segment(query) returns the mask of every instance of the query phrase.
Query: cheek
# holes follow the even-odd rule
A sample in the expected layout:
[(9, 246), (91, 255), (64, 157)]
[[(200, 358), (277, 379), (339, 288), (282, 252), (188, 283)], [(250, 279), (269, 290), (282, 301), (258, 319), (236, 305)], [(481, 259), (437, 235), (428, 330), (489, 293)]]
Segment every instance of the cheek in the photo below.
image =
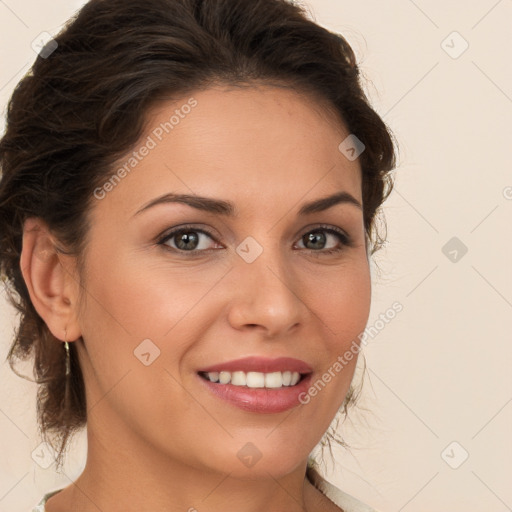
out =
[[(216, 319), (214, 308), (205, 306), (204, 298), (226, 272), (221, 265), (201, 270), (174, 265), (156, 264), (141, 257), (119, 254), (114, 262), (104, 256), (108, 251), (101, 254), (91, 255), (88, 261), (88, 280), (84, 283), (86, 299), (81, 327), (87, 350), (85, 367), (93, 394), (100, 397), (122, 380), (121, 386), (135, 403), (145, 395), (154, 396), (156, 390), (171, 389), (174, 381), (164, 369), (168, 369), (178, 378), (181, 362), (192, 345)], [(185, 400), (183, 406), (188, 407)]]
[(341, 267), (338, 271), (319, 275), (308, 285), (311, 292), (311, 303), (322, 324), (326, 340), (330, 340), (331, 347), (341, 351), (363, 332), (368, 320), (371, 303), (371, 278), (369, 268), (365, 258), (356, 260), (352, 264)]
[(371, 278), (367, 261), (358, 259), (339, 273), (325, 277), (317, 276), (315, 287), (311, 287), (310, 306), (318, 318), (317, 324), (322, 330), (324, 356), (322, 360), (322, 365), (310, 386), (303, 403), (309, 403), (313, 406), (310, 410), (322, 411), (318, 416), (325, 420), (325, 429), (329, 424), (329, 418), (333, 417), (342, 404), (349, 389), (357, 363), (360, 345), (360, 335), (364, 332), (369, 316), (371, 301)]
[(97, 300), (97, 304), (92, 304), (93, 315), (104, 319), (106, 325), (118, 332), (118, 338), (128, 337), (141, 341), (147, 338), (162, 340), (180, 329), (182, 320), (188, 320), (201, 310), (201, 300), (215, 284), (219, 282), (226, 270), (223, 265), (212, 265), (205, 267), (173, 263), (172, 265), (161, 259), (155, 263), (155, 257), (128, 254), (117, 257), (115, 263), (102, 264), (100, 256), (91, 262), (90, 275), (94, 277), (88, 282), (88, 290)]
[[(141, 264), (137, 265), (119, 257), (114, 264), (101, 265), (101, 257), (95, 260), (91, 257), (89, 261), (86, 300), (82, 322), (82, 332), (87, 352), (81, 355), (81, 364), (87, 384), (88, 399), (93, 404), (91, 420), (103, 425), (120, 417), (141, 435), (145, 435), (152, 424), (169, 425), (174, 420), (175, 408), (185, 413), (190, 406), (190, 398), (179, 383), (179, 378), (176, 367), (188, 348), (191, 338), (182, 331), (191, 328), (189, 324), (180, 321), (207, 290), (208, 282), (196, 283), (191, 286), (173, 280), (173, 276)], [(173, 343), (166, 343), (163, 336), (167, 332)]]

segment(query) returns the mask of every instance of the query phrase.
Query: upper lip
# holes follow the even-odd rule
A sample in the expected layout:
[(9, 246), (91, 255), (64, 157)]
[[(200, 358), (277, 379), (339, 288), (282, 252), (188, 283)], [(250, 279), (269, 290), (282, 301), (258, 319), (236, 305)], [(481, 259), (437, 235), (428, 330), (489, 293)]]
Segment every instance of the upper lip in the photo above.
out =
[(312, 367), (302, 360), (289, 357), (270, 358), (254, 356), (228, 361), (199, 369), (198, 372), (202, 372), (206, 373), (210, 372), (231, 371), (258, 372), (265, 373), (291, 371), (306, 374), (312, 372)]

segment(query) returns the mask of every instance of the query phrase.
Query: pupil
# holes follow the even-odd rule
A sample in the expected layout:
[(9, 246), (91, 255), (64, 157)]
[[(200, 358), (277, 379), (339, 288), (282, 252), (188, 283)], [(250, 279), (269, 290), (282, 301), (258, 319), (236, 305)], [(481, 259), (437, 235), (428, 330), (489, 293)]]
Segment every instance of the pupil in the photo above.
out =
[(314, 245), (313, 249), (314, 248), (322, 248), (322, 246), (325, 242), (325, 234), (321, 233), (308, 233), (310, 234), (306, 235), (306, 240), (305, 244), (306, 246), (308, 242), (312, 242)]
[[(184, 232), (179, 236), (177, 244), (180, 249), (185, 249), (190, 248), (192, 244), (193, 248), (195, 248), (194, 243), (198, 242), (198, 235), (192, 232)], [(191, 242), (191, 245), (189, 243)]]

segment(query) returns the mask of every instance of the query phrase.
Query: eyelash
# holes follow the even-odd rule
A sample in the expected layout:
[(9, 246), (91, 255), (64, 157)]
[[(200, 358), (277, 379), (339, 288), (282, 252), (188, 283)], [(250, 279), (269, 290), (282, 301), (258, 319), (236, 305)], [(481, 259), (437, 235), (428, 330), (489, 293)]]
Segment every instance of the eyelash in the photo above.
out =
[[(158, 240), (157, 244), (163, 246), (164, 249), (171, 251), (175, 253), (184, 254), (189, 253), (191, 257), (198, 256), (218, 249), (195, 250), (187, 251), (171, 247), (165, 243), (182, 232), (191, 231), (204, 234), (209, 237), (217, 243), (218, 243), (213, 234), (207, 230), (198, 228), (193, 225), (185, 225), (171, 231)], [(302, 237), (307, 234), (321, 232), (329, 233), (335, 235), (341, 243), (341, 247), (333, 248), (325, 250), (317, 250), (305, 249), (315, 256), (329, 255), (341, 252), (347, 247), (352, 247), (352, 240), (347, 234), (340, 229), (332, 226), (321, 225), (303, 233)]]

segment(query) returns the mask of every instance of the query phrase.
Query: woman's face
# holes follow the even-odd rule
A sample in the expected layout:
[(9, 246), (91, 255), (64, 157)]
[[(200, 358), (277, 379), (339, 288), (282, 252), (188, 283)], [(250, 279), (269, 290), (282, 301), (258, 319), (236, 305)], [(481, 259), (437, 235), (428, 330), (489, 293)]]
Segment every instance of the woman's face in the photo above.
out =
[[(335, 365), (364, 329), (369, 315), (371, 289), (361, 205), (361, 170), (358, 160), (349, 159), (337, 148), (350, 133), (312, 99), (287, 89), (266, 86), (241, 89), (212, 88), (151, 109), (147, 131), (133, 153), (120, 160), (103, 188), (97, 189), (82, 284), (85, 291), (78, 323), (84, 341), (77, 344), (87, 392), (89, 430), (102, 446), (130, 447), (197, 468), (220, 471), (244, 478), (287, 474), (304, 462), (329, 426), (348, 391), (357, 359)], [(266, 388), (209, 382), (197, 372), (214, 367), (250, 372), (250, 385), (278, 386)], [(335, 202), (300, 213), (304, 205), (342, 192), (355, 199)], [(280, 371), (311, 372), (295, 386), (283, 386)], [(302, 367), (283, 361), (266, 367), (260, 359), (292, 358), (301, 361)], [(172, 201), (170, 194), (193, 196), (196, 206)], [(220, 374), (241, 384), (245, 374)], [(228, 362), (251, 357), (254, 365)], [(317, 382), (317, 394), (306, 393)], [(175, 227), (185, 231), (168, 236)]]

